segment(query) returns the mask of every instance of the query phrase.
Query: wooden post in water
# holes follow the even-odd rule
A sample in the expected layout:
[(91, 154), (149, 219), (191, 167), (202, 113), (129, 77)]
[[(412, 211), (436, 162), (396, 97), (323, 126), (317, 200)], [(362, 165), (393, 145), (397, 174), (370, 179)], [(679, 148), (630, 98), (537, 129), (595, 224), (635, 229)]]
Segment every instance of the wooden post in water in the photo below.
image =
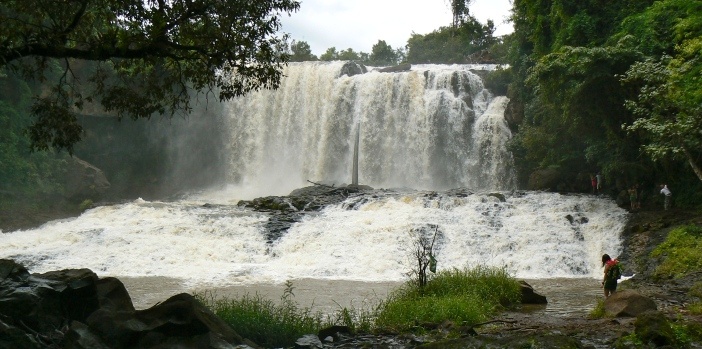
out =
[(354, 148), (353, 159), (352, 180), (352, 184), (354, 185), (358, 185), (358, 161), (359, 153), (360, 131), (360, 120), (357, 126), (357, 131)]

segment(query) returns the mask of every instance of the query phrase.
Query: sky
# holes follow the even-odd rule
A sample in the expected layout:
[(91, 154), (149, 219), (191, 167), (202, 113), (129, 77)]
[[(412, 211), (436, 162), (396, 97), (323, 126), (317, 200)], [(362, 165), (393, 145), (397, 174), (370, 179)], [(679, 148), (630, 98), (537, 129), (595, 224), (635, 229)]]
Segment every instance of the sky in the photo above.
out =
[[(412, 33), (427, 34), (443, 26), (450, 26), (452, 18), (448, 0), (301, 0), (300, 10), (289, 15), (282, 14), (282, 31), (290, 34), (292, 39), (299, 41), (306, 41), (310, 46), (313, 54), (319, 56), (332, 46), (339, 51), (351, 48), (355, 51), (370, 53), (373, 45), (382, 40), (395, 49), (405, 46)], [(496, 37), (513, 32), (512, 24), (507, 22), (512, 5), (510, 0), (473, 0), (469, 7), (470, 13), (482, 23), (486, 23), (488, 19), (492, 19), (496, 28)]]

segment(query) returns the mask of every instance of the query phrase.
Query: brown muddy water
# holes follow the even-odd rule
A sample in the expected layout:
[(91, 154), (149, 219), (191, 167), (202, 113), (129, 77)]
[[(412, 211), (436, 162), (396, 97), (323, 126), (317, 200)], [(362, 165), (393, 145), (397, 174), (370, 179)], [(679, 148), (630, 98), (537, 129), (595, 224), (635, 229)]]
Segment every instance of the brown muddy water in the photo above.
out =
[[(345, 307), (358, 310), (371, 308), (395, 289), (402, 285), (398, 282), (370, 282), (339, 280), (300, 279), (292, 281), (293, 300), (302, 308), (308, 308), (313, 312), (331, 314)], [(284, 293), (285, 284), (261, 284), (228, 286), (196, 287), (188, 286), (180, 280), (160, 277), (145, 277), (143, 278), (119, 278), (125, 285), (137, 309), (145, 309), (165, 300), (174, 295), (182, 292), (203, 294), (208, 297), (225, 298), (236, 298), (246, 295), (258, 295), (276, 301), (280, 300)], [(536, 315), (585, 317), (594, 308), (598, 298), (603, 297), (599, 280), (591, 278), (564, 278), (562, 279), (546, 279), (526, 280), (536, 292), (547, 297), (548, 305), (524, 306), (521, 311)]]

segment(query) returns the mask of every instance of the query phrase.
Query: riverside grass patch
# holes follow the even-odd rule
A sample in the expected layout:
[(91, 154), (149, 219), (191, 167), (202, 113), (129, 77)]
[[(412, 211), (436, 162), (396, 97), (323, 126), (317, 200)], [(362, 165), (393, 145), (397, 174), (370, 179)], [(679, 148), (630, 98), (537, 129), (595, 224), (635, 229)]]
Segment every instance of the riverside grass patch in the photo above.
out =
[(379, 309), (375, 324), (377, 328), (390, 329), (397, 331), (412, 331), (421, 330), (421, 324), (430, 323), (440, 323), (447, 320), (459, 324), (465, 324), (470, 325), (484, 321), (508, 304), (517, 304), (521, 296), (519, 283), (507, 273), (504, 268), (492, 268), (480, 266), (472, 269), (456, 269), (440, 271), (423, 287), (419, 287), (415, 282), (409, 281), (390, 295), (383, 305)]
[(325, 326), (329, 325), (322, 313), (312, 313), (309, 308), (301, 308), (292, 299), (293, 295), (293, 287), (291, 282), (287, 282), (284, 293), (279, 303), (257, 294), (253, 295), (247, 294), (238, 299), (218, 298), (212, 293), (198, 294), (194, 295), (215, 314), (232, 327), (239, 335), (267, 348), (289, 347), (295, 344), (296, 340), (307, 334), (316, 333)]
[(651, 257), (662, 257), (662, 261), (655, 271), (654, 276), (660, 278), (679, 278), (693, 272), (702, 270), (702, 227), (694, 225), (687, 225), (678, 227), (670, 231), (664, 242), (654, 249), (651, 253)]
[(314, 313), (308, 308), (300, 307), (293, 299), (293, 285), (289, 281), (279, 302), (265, 298), (260, 295), (245, 295), (238, 299), (219, 298), (208, 292), (195, 294), (195, 297), (235, 330), (239, 335), (267, 348), (289, 347), (294, 345), (297, 339), (307, 334), (315, 334), (327, 326), (336, 325), (348, 326), (353, 333), (369, 333), (389, 329), (406, 332), (420, 329), (416, 325), (422, 323), (440, 323), (448, 320), (458, 324), (473, 324), (484, 321), (507, 305), (519, 303), (521, 295), (519, 283), (502, 268), (477, 267), (472, 269), (453, 269), (439, 272), (421, 289), (414, 280), (408, 281), (385, 300), (371, 306), (367, 305), (359, 309), (340, 308), (335, 314)]

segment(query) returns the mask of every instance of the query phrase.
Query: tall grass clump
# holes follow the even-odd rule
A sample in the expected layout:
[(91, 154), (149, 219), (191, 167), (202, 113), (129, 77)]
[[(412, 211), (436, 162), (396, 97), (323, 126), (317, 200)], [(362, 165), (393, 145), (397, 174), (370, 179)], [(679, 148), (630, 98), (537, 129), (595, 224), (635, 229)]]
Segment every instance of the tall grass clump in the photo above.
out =
[(238, 299), (218, 298), (208, 293), (195, 295), (196, 297), (219, 317), (228, 324), (240, 335), (266, 348), (289, 347), (294, 345), (296, 340), (306, 334), (316, 333), (325, 325), (324, 316), (319, 313), (313, 313), (307, 308), (301, 308), (292, 299), (292, 283), (286, 283), (286, 288), (280, 302), (276, 302), (257, 294), (252, 296), (248, 294)]
[(513, 278), (502, 268), (493, 268), (480, 266), (472, 269), (456, 269), (440, 271), (423, 287), (418, 286), (416, 282), (408, 282), (391, 294), (380, 309), (376, 319), (376, 327), (401, 331), (414, 330), (425, 323), (439, 323), (447, 320), (456, 323), (474, 324), (484, 321), (508, 304), (514, 304), (520, 300), (520, 287), (517, 281)]
[(651, 253), (651, 257), (663, 257), (663, 262), (655, 269), (654, 276), (661, 278), (678, 278), (684, 276), (689, 273), (702, 270), (702, 227), (693, 225), (679, 227), (671, 231), (664, 242), (655, 248)]

